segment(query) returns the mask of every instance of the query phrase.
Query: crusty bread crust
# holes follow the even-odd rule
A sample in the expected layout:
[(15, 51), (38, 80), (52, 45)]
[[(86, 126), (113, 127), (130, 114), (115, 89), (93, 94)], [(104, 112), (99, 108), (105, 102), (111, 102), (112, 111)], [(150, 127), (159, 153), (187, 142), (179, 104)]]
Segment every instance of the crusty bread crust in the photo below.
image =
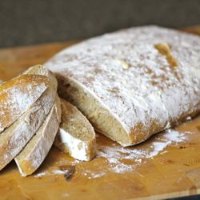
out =
[(0, 133), (4, 131), (4, 129), (8, 127), (20, 117), (24, 112), (28, 110), (33, 103), (42, 95), (47, 88), (48, 86), (48, 78), (44, 76), (38, 75), (32, 75), (26, 74), (28, 75), (22, 75), (9, 81), (5, 82), (0, 85)]
[[(55, 100), (57, 93), (57, 82), (54, 76), (50, 73), (46, 76), (40, 75), (41, 71), (41, 67), (39, 68), (39, 70), (37, 66), (30, 68), (31, 75), (28, 74), (20, 76), (27, 77), (31, 76), (38, 77), (43, 77), (47, 80), (46, 91), (32, 104), (30, 108), (26, 110), (24, 114), (18, 118), (15, 122), (4, 131), (0, 135), (0, 170), (6, 166), (24, 147), (26, 144), (32, 137), (43, 123), (55, 102)], [(35, 88), (32, 88), (32, 94)], [(49, 72), (46, 68), (44, 71)], [(15, 83), (13, 87), (16, 87)]]

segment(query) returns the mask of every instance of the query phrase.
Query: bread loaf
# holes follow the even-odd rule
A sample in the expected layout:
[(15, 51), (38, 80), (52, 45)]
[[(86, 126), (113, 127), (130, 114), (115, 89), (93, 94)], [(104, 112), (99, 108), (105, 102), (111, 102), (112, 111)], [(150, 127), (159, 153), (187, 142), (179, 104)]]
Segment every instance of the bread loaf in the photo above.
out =
[(59, 53), (47, 62), (46, 65), (57, 77), (59, 82), (59, 91), (62, 97), (66, 98), (79, 108), (93, 124), (95, 128), (110, 138), (124, 146), (128, 146), (142, 142), (152, 135), (177, 124), (184, 120), (188, 116), (194, 116), (200, 112), (200, 37), (168, 29), (152, 26), (132, 28), (105, 35), (88, 40), (66, 49)]
[(87, 161), (91, 160), (95, 156), (96, 150), (96, 145), (95, 134), (94, 130), (92, 126), (83, 114), (74, 106), (68, 102), (62, 99), (61, 101), (62, 115), (62, 120), (59, 131), (56, 138), (55, 142), (55, 146), (56, 146), (61, 150), (64, 152), (68, 153), (73, 157), (76, 159)]

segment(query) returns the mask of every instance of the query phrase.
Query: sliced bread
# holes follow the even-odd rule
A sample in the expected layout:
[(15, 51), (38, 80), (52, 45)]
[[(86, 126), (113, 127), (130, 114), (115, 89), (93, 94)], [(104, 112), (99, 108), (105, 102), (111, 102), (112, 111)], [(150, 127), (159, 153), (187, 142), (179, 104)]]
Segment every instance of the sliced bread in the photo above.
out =
[[(57, 92), (57, 84), (56, 80), (52, 75), (50, 72), (49, 75), (44, 77), (48, 80), (47, 89), (31, 107), (20, 117), (10, 126), (0, 134), (0, 170), (6, 166), (23, 148), (26, 144), (32, 137), (43, 123), (55, 102), (55, 100)], [(36, 74), (37, 70), (35, 67), (33, 68)], [(33, 75), (36, 76), (42, 76), (40, 75)], [(40, 73), (40, 71), (37, 72)]]
[(28, 75), (22, 75), (9, 81), (1, 83), (0, 86), (0, 134), (6, 128), (8, 127), (14, 122), (35, 102), (44, 92), (47, 89), (48, 85), (48, 78), (44, 76), (38, 75), (32, 75), (26, 74)]
[(37, 170), (47, 155), (54, 141), (54, 140), (59, 128), (60, 121), (58, 121), (60, 118), (59, 113), (56, 111), (60, 109), (60, 101), (58, 97), (55, 104), (52, 108), (51, 111), (45, 120), (43, 124), (39, 129), (36, 134), (29, 142), (25, 147), (15, 159), (15, 161), (22, 176), (27, 176), (31, 174)]
[(70, 155), (76, 159), (87, 161), (91, 160), (95, 155), (96, 151), (96, 147), (95, 134), (93, 127), (83, 114), (74, 106), (65, 100), (62, 99), (61, 102), (62, 116), (62, 120), (58, 134), (55, 141), (55, 146), (56, 146), (61, 150), (70, 154)]

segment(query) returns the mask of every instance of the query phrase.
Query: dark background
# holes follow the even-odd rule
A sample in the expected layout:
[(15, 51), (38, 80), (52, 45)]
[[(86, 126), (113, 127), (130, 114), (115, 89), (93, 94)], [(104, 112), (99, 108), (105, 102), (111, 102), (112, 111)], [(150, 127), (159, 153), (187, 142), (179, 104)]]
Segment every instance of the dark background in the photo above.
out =
[(110, 32), (121, 28), (149, 24), (156, 24), (169, 27), (183, 27), (200, 24), (200, 0), (0, 0), (0, 47), (16, 46), (59, 41), (65, 41), (70, 39), (85, 38), (101, 34), (105, 32)]

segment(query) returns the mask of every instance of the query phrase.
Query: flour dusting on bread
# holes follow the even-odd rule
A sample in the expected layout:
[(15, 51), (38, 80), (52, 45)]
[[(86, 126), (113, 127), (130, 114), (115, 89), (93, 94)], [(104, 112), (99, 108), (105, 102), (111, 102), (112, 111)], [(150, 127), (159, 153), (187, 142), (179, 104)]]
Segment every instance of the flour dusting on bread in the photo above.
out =
[(127, 29), (113, 33), (90, 39), (79, 44), (66, 49), (59, 53), (49, 61), (46, 64), (49, 69), (54, 72), (59, 80), (60, 94), (75, 104), (88, 118), (99, 131), (124, 146), (129, 146), (143, 141), (152, 135), (174, 125), (178, 124), (189, 116), (195, 116), (200, 110), (200, 78), (199, 74), (200, 70), (200, 37), (164, 28), (153, 26), (146, 26)]

